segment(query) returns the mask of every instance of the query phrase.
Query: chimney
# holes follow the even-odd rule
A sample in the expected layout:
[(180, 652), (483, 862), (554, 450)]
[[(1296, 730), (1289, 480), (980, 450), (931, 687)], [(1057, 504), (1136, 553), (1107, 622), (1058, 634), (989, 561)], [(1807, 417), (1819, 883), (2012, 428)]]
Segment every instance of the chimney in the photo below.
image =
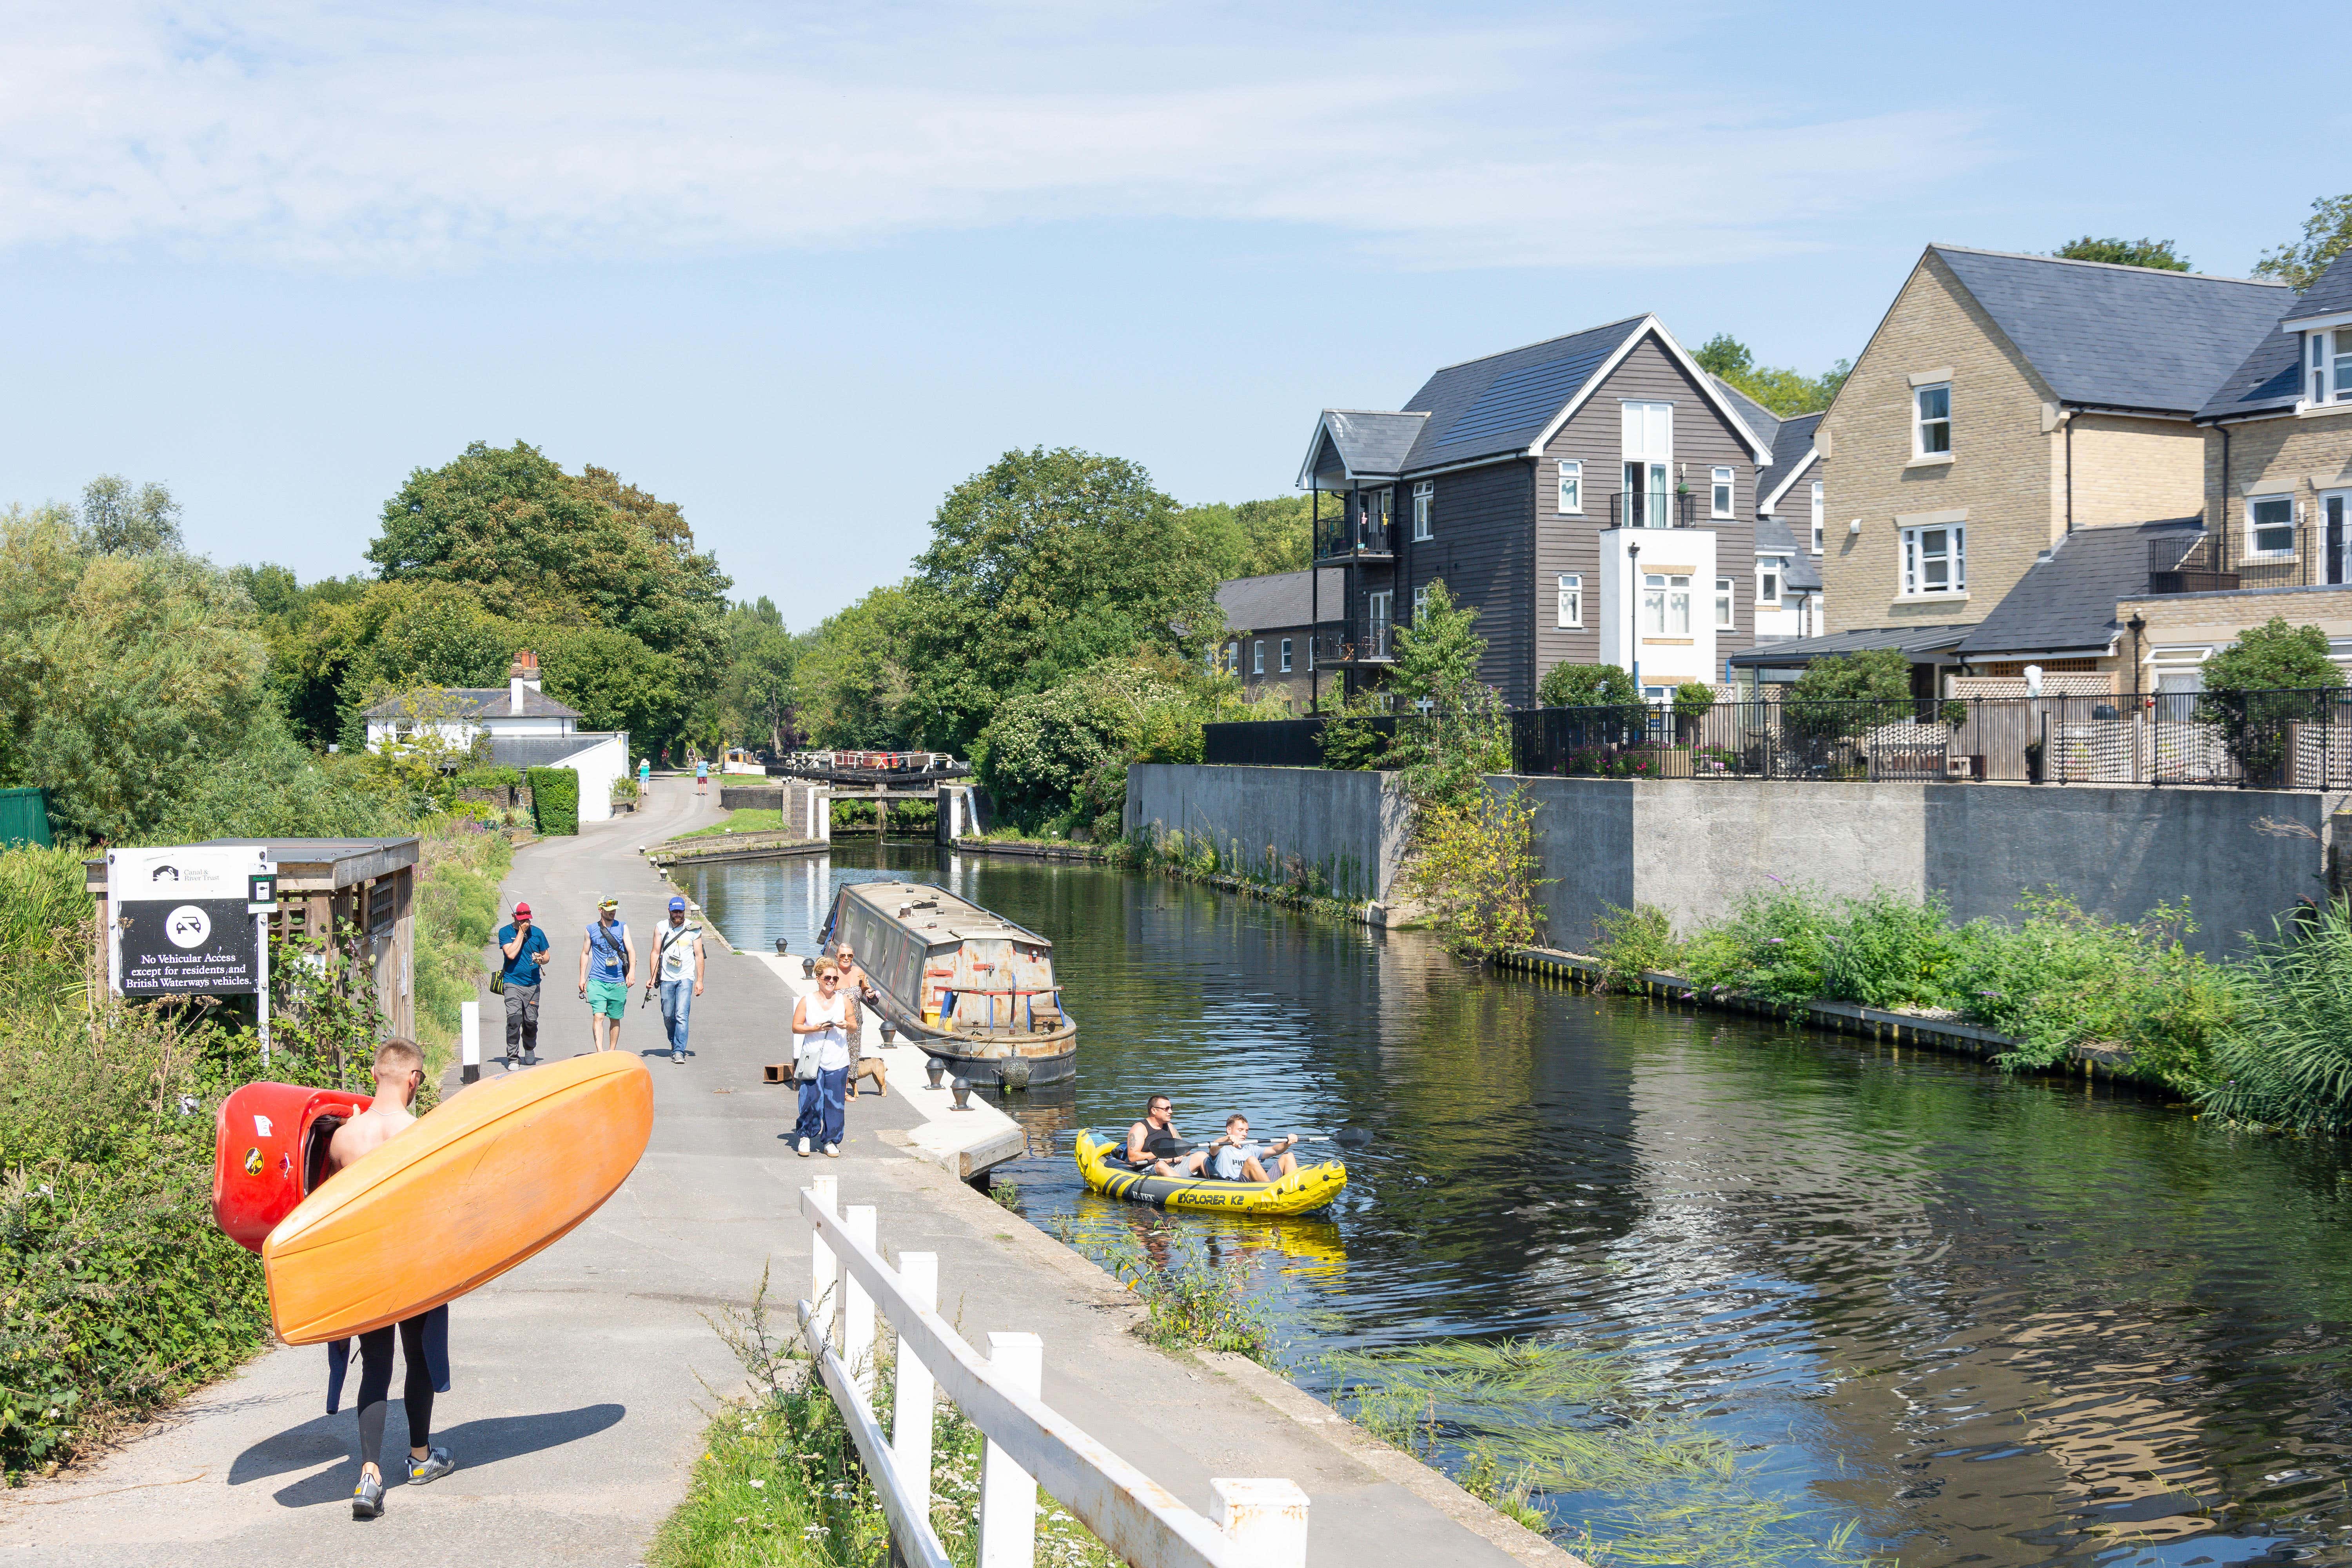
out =
[(509, 716), (520, 716), (525, 710), (525, 690), (538, 692), (541, 687), (538, 660), (533, 650), (524, 649), (518, 652), (509, 672)]

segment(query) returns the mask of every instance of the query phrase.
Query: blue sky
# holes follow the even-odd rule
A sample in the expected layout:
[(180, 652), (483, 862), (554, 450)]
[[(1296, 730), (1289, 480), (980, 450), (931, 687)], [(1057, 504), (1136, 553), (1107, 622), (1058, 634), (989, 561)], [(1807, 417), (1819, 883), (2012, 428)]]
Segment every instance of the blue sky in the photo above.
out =
[(684, 507), (745, 595), (768, 594), (803, 627), (904, 571), (943, 491), (1011, 447), (1074, 445), (1136, 458), (1185, 501), (1285, 492), (1320, 406), (1396, 406), (1433, 366), (1649, 309), (1693, 346), (1721, 329), (1808, 373), (1856, 352), (1926, 241), (2042, 251), (2085, 231), (2172, 237), (2201, 270), (2235, 274), (2296, 232), (2312, 199), (2352, 189), (2352, 98), (2317, 86), (2352, 42), (2352, 13), (2303, 7), (2289, 25), (2189, 5), (16, 5), (0, 74), (0, 298), (8, 304), (0, 401), (0, 500), (68, 497), (100, 470), (172, 485), (194, 545), (222, 560), (281, 561), (308, 578), (358, 570), (383, 501), (412, 467), (444, 462), (470, 439), (532, 441), (570, 468), (594, 461)]

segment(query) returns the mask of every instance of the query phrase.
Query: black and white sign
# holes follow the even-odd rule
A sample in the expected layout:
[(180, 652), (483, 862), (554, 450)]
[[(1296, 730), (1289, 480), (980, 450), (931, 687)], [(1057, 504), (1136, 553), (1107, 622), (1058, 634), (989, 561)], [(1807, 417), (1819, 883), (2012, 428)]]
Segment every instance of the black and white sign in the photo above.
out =
[(115, 990), (127, 996), (248, 994), (261, 990), (265, 974), (255, 918), (248, 909), (254, 876), (275, 876), (264, 847), (249, 847), (126, 849), (109, 852), (109, 900), (113, 920), (111, 963)]

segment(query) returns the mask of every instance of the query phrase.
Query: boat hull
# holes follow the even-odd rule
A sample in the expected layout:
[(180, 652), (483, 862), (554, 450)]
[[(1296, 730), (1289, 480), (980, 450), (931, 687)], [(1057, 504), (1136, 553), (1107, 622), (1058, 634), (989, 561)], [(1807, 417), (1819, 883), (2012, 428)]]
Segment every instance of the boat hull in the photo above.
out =
[(1206, 1178), (1161, 1177), (1138, 1173), (1108, 1159), (1117, 1147), (1079, 1132), (1075, 1157), (1087, 1187), (1101, 1194), (1172, 1210), (1275, 1215), (1302, 1215), (1326, 1207), (1343, 1192), (1347, 1180), (1345, 1167), (1337, 1162), (1301, 1168), (1290, 1175), (1267, 1183), (1233, 1182)]
[(477, 1289), (550, 1246), (594, 1213), (632, 1172), (649, 1139), (653, 1108), (651, 1074), (635, 1055), (607, 1052), (575, 1058), (471, 1086), (384, 1144), (324, 1181), (270, 1232), (261, 1247), (273, 1322), (279, 1338), (293, 1345), (341, 1340), (416, 1315)]
[(1076, 1027), (1072, 1020), (1050, 1035), (991, 1038), (945, 1032), (911, 1016), (898, 999), (884, 993), (877, 1007), (902, 1039), (944, 1063), (950, 1076), (961, 1077), (976, 1087), (1024, 1089), (1072, 1081), (1076, 1075)]

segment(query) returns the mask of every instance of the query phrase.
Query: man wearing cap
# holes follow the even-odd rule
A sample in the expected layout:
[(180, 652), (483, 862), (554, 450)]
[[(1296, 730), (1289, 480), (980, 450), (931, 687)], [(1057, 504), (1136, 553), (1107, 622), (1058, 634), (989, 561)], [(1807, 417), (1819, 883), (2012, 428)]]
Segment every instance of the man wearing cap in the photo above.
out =
[(684, 1064), (691, 1002), (703, 992), (704, 953), (702, 928), (689, 920), (687, 899), (675, 895), (669, 900), (667, 922), (657, 930), (657, 952), (646, 990), (649, 997), (658, 986), (661, 1013), (674, 1064)]
[(543, 931), (532, 924), (530, 905), (519, 901), (514, 907), (512, 922), (499, 930), (497, 938), (501, 954), (501, 985), (506, 1009), (506, 1063), (509, 1069), (535, 1065), (542, 961), (551, 947)]
[(590, 1005), (594, 1048), (600, 1051), (617, 1047), (617, 1029), (625, 1012), (626, 997), (638, 968), (632, 937), (618, 918), (618, 900), (608, 896), (599, 902), (597, 920), (587, 926), (580, 958), (579, 993)]

